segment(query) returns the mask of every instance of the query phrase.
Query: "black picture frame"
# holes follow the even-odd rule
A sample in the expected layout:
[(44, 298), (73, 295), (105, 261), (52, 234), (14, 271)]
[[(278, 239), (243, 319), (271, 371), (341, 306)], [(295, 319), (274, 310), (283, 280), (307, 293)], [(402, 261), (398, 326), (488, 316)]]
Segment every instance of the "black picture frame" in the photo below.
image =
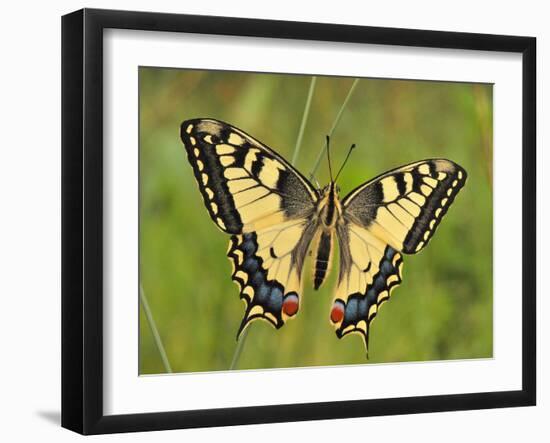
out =
[[(536, 398), (536, 91), (536, 38), (525, 37), (401, 29), (172, 14), (85, 9), (63, 16), (62, 21), (62, 426), (83, 434), (93, 434), (338, 418), (536, 405)], [(117, 415), (105, 415), (103, 410), (103, 130), (103, 32), (107, 28), (325, 41), (508, 52), (521, 54), (523, 70), (522, 125), (523, 240), (522, 275), (522, 389), (514, 391), (493, 392), (313, 403)]]

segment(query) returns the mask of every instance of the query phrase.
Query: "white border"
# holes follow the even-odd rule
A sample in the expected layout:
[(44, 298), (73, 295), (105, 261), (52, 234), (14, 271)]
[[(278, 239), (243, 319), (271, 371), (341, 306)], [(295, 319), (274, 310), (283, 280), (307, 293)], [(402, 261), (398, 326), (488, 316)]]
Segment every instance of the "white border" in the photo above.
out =
[[(278, 40), (119, 30), (106, 30), (104, 34), (104, 232), (105, 236), (104, 293), (104, 414), (118, 414), (259, 405), (510, 390), (521, 390), (521, 246), (521, 164), (522, 78), (521, 55), (517, 54)], [(139, 65), (174, 67), (356, 76), (486, 82), (494, 84), (494, 359), (478, 360), (275, 370), (181, 374), (169, 376), (138, 377), (138, 86), (137, 69)]]

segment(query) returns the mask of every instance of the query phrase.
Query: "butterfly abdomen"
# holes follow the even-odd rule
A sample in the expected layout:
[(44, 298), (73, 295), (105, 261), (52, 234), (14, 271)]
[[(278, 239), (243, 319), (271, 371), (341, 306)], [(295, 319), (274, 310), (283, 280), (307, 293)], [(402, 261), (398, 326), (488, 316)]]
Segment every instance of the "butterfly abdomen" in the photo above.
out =
[(332, 245), (332, 231), (322, 231), (318, 244), (316, 256), (314, 272), (314, 288), (318, 289), (326, 278), (328, 269), (329, 270)]

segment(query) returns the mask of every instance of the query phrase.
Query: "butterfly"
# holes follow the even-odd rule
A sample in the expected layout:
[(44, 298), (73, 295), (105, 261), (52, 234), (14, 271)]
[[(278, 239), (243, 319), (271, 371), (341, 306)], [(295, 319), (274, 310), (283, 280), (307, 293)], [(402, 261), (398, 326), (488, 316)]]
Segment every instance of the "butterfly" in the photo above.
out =
[(302, 291), (302, 272), (307, 254), (314, 256), (313, 284), (316, 290), (322, 285), (331, 266), (331, 254), (336, 238), (340, 254), (337, 284), (329, 318), (339, 339), (353, 332), (361, 336), (368, 354), (369, 327), (383, 304), (402, 280), (403, 254), (416, 254), (428, 244), (443, 217), (468, 177), (466, 171), (454, 162), (444, 159), (428, 159), (405, 165), (382, 174), (356, 188), (340, 200), (335, 178), (322, 189), (315, 187), (280, 155), (243, 131), (219, 120), (201, 118), (184, 121), (181, 126), (181, 137), (208, 213), (218, 228), (231, 236), (227, 254), (233, 266), (232, 279), (239, 285), (240, 297), (245, 303), (245, 311), (236, 339), (252, 321), (259, 319), (266, 321), (278, 329), (298, 313)]

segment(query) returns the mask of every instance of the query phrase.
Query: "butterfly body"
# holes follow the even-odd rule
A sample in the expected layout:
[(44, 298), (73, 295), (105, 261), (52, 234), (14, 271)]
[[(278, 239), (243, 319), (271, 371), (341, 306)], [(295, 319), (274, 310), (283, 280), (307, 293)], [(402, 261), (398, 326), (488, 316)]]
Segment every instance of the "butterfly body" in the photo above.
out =
[(334, 179), (321, 190), (316, 188), (279, 154), (234, 126), (214, 119), (194, 119), (181, 123), (181, 137), (206, 207), (212, 220), (224, 232), (231, 235), (228, 254), (233, 266), (232, 277), (239, 287), (241, 299), (245, 302), (245, 314), (238, 331), (238, 336), (253, 320), (262, 319), (279, 328), (299, 311), (304, 261), (309, 252), (313, 259), (313, 283), (316, 290), (325, 281), (329, 271), (335, 242), (339, 249), (339, 270), (330, 319), (339, 338), (351, 333), (360, 333), (367, 347), (370, 324), (395, 287), (401, 283), (402, 254), (415, 254), (426, 246), (466, 178), (466, 171), (455, 163), (444, 159), (427, 159), (389, 171), (357, 187), (342, 199)]

